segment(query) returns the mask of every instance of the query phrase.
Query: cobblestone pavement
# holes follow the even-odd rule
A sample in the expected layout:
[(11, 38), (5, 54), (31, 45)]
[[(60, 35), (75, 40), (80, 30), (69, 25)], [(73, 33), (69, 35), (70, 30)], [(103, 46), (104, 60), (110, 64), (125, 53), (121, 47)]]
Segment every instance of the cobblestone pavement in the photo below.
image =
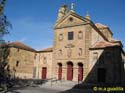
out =
[(88, 91), (76, 89), (69, 89), (65, 87), (62, 87), (62, 89), (59, 85), (59, 87), (29, 87), (21, 89), (14, 90), (6, 92), (0, 92), (1, 93), (94, 93), (92, 91)]
[(18, 89), (11, 90), (7, 91), (0, 92), (1, 93), (59, 93), (59, 92), (67, 90), (69, 88), (63, 88), (65, 87), (60, 88), (62, 87), (57, 87), (53, 86), (55, 87), (48, 86), (50, 87), (45, 87), (39, 86), (41, 87), (37, 86), (39, 87), (29, 87)]

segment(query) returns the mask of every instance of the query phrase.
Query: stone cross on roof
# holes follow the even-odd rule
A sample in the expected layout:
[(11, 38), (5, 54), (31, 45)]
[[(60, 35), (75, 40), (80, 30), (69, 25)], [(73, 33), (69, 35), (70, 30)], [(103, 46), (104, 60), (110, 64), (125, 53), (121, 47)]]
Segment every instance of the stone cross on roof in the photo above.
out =
[(73, 3), (71, 3), (71, 11), (74, 12), (74, 8), (75, 4)]

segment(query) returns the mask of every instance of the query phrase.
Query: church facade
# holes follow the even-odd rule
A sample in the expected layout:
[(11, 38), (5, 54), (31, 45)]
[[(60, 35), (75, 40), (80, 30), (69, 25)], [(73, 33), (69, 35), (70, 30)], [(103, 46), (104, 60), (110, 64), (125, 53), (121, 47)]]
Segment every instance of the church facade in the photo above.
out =
[(123, 58), (125, 55), (121, 41), (117, 40), (113, 38), (113, 34), (109, 27), (104, 25), (100, 23), (93, 23), (88, 13), (85, 17), (83, 17), (77, 14), (74, 10), (73, 3), (70, 10), (68, 11), (66, 5), (61, 6), (58, 13), (58, 17), (56, 22), (54, 26), (54, 34), (53, 47), (41, 50), (42, 51), (37, 51), (19, 42), (8, 43), (9, 49), (12, 50), (9, 55), (7, 59), (8, 61), (8, 65), (9, 65), (12, 72), (14, 71), (14, 77), (29, 79), (40, 79), (44, 80), (53, 78), (58, 80), (77, 81), (81, 81), (87, 83), (111, 83), (118, 84), (122, 82), (124, 78), (124, 65)]

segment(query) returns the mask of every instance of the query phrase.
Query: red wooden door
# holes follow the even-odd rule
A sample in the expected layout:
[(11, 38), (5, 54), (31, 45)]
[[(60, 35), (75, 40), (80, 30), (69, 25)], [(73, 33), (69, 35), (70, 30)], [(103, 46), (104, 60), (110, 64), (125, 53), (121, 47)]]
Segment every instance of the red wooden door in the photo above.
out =
[(59, 65), (58, 72), (58, 80), (61, 80), (62, 78), (62, 65)]
[(46, 78), (47, 73), (47, 69), (48, 68), (44, 67), (42, 69), (42, 79), (45, 80)]
[(73, 65), (72, 64), (68, 64), (67, 71), (67, 80), (72, 80), (73, 78)]
[(78, 68), (78, 81), (82, 81), (83, 79), (83, 68), (84, 67), (80, 66)]

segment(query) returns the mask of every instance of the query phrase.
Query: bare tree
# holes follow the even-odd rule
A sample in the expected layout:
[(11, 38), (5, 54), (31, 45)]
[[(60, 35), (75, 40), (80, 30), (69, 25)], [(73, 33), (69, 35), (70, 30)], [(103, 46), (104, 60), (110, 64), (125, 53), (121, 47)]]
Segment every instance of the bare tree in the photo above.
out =
[(8, 62), (8, 56), (10, 51), (9, 48), (8, 44), (3, 40), (3, 36), (7, 34), (9, 34), (8, 28), (12, 26), (11, 25), (9, 21), (8, 21), (6, 16), (5, 16), (3, 12), (4, 12), (4, 8), (6, 0), (2, 0), (1, 4), (0, 5), (0, 85), (3, 84), (6, 86), (8, 82), (7, 82), (10, 76), (9, 71), (10, 73)]

